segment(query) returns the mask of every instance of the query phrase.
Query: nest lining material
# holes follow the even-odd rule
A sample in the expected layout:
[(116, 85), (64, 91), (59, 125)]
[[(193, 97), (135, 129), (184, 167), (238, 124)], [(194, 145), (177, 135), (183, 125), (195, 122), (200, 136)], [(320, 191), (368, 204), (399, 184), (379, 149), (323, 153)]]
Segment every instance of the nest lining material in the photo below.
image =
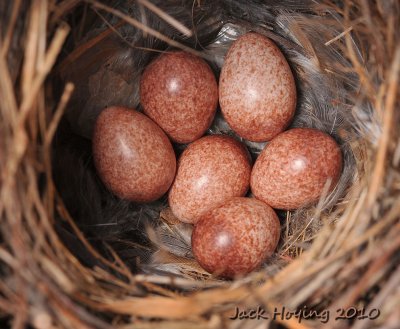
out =
[[(1, 30), (0, 82), (1, 114), (1, 189), (2, 241), (0, 256), (2, 277), (0, 306), (5, 316), (12, 316), (15, 328), (28, 323), (40, 328), (45, 320), (57, 327), (127, 327), (138, 328), (150, 318), (159, 320), (146, 326), (220, 327), (237, 325), (226, 318), (235, 306), (250, 307), (259, 304), (270, 310), (283, 305), (289, 308), (306, 306), (332, 310), (353, 305), (370, 309), (378, 306), (383, 314), (374, 322), (348, 322), (354, 328), (375, 327), (400, 322), (400, 297), (394, 288), (400, 283), (398, 266), (400, 202), (398, 198), (400, 150), (398, 133), (393, 124), (399, 119), (398, 86), (400, 59), (399, 39), (395, 32), (399, 24), (399, 5), (391, 1), (366, 4), (362, 1), (342, 4), (286, 1), (244, 1), (154, 2), (157, 8), (196, 33), (188, 38), (180, 25), (172, 27), (150, 9), (146, 1), (115, 1), (112, 8), (96, 2), (65, 1), (51, 7), (46, 1), (36, 0), (30, 3), (0, 4)], [(273, 38), (286, 55), (296, 77), (299, 100), (293, 127), (315, 127), (331, 134), (339, 141), (345, 158), (343, 174), (337, 188), (314, 208), (281, 214), (284, 225), (280, 245), (275, 256), (261, 271), (234, 282), (224, 282), (213, 279), (193, 261), (190, 251), (190, 226), (177, 223), (162, 200), (149, 205), (139, 206), (114, 198), (100, 182), (91, 163), (90, 134), (95, 117), (104, 106), (116, 104), (139, 108), (138, 80), (145, 65), (159, 52), (176, 46), (191, 50), (206, 58), (217, 74), (231, 41), (249, 29)], [(313, 328), (321, 324), (315, 319), (300, 324), (295, 321), (280, 321), (289, 328)], [(217, 118), (208, 133), (232, 133), (221, 118)], [(46, 79), (58, 57), (58, 63), (52, 72), (54, 77), (60, 75), (68, 84)], [(249, 148), (255, 157), (264, 144), (248, 143)], [(57, 84), (62, 87), (58, 97), (48, 97), (57, 93)], [(153, 30), (162, 34), (162, 40), (153, 36)], [(70, 21), (72, 31), (64, 24), (62, 20)], [(247, 326), (255, 325), (249, 320), (240, 324)], [(132, 320), (121, 315), (140, 316)], [(138, 23), (153, 29), (145, 31)], [(63, 45), (67, 55), (59, 54)]]
[[(313, 127), (327, 132), (340, 141), (339, 131), (353, 131), (351, 114), (346, 107), (338, 105), (347, 102), (357, 85), (357, 76), (347, 77), (347, 81), (332, 78), (318, 67), (320, 59), (308, 56), (297, 39), (290, 34), (289, 24), (301, 24), (305, 19), (318, 20), (315, 15), (288, 13), (277, 7), (272, 15), (269, 9), (264, 16), (259, 18), (270, 25), (270, 30), (241, 21), (235, 23), (216, 20), (213, 25), (199, 26), (196, 30), (196, 37), (201, 46), (197, 53), (206, 58), (214, 68), (217, 76), (222, 65), (224, 56), (230, 45), (238, 36), (251, 29), (264, 34), (275, 40), (286, 54), (297, 77), (297, 87), (299, 94), (297, 113), (292, 127)], [(121, 44), (122, 31), (119, 35), (113, 35), (90, 48), (82, 55), (68, 65), (62, 64), (62, 73), (66, 81), (72, 80), (77, 88), (67, 112), (68, 121), (76, 134), (90, 138), (96, 116), (105, 106), (116, 104), (139, 108), (138, 81), (142, 71), (154, 54)], [(90, 224), (95, 235), (99, 236), (99, 226), (105, 225), (109, 238), (114, 239), (116, 233), (128, 231), (126, 225), (119, 224), (126, 218), (128, 225), (132, 225), (132, 218), (147, 217), (149, 222), (157, 222), (160, 210), (166, 207), (164, 199), (160, 202), (138, 207), (134, 210), (143, 216), (137, 216), (130, 207), (117, 211), (113, 205), (110, 217), (101, 222), (108, 210), (105, 206), (91, 216)], [(172, 227), (164, 221), (161, 227), (156, 228), (156, 234), (151, 236), (158, 249), (164, 249), (182, 258), (182, 252), (190, 258), (190, 227), (179, 224)], [(335, 191), (322, 200), (318, 211), (331, 208), (343, 194), (354, 174), (355, 164), (351, 149), (345, 141), (341, 141), (344, 157), (344, 168), (342, 177)], [(297, 241), (307, 223), (309, 217), (301, 211), (290, 215), (291, 219), (287, 224), (296, 223), (290, 227), (291, 239), (284, 239), (285, 252), (289, 249), (297, 249)], [(73, 196), (62, 198), (67, 202), (79, 204), (75, 195), (82, 194), (81, 181), (85, 181), (86, 177), (80, 177), (77, 186), (67, 182), (57, 183), (62, 193)], [(323, 44), (320, 34), (310, 33), (310, 43), (321, 46), (314, 51), (332, 56), (333, 60), (349, 67), (350, 63), (339, 54), (332, 55)], [(220, 115), (218, 115), (208, 133), (229, 134), (237, 138)], [(63, 172), (71, 169), (71, 173), (63, 176), (67, 181), (74, 172), (85, 172), (79, 167), (69, 164), (65, 170), (64, 152), (55, 158), (60, 159), (60, 168), (56, 166), (56, 171)], [(160, 260), (158, 252), (153, 262), (158, 270), (179, 272), (179, 263), (169, 261), (164, 267), (156, 262)], [(244, 141), (255, 158), (266, 144)], [(185, 267), (192, 263), (192, 267), (180, 269), (186, 273), (196, 273), (198, 266), (192, 258), (186, 259)], [(132, 40), (141, 40), (136, 34), (142, 35), (142, 31), (125, 29), (123, 33)], [(321, 226), (318, 218), (304, 236), (305, 241)], [(161, 51), (166, 49), (164, 44), (157, 44), (155, 39), (150, 49)], [(88, 181), (85, 195), (97, 195), (96, 191), (92, 191)], [(86, 206), (88, 215), (92, 211), (93, 199)], [(334, 29), (328, 30), (330, 38), (340, 33)], [(80, 218), (85, 228), (89, 220), (82, 216), (73, 216)], [(118, 88), (122, 79), (128, 90)], [(76, 149), (75, 142), (69, 142), (68, 147)], [(81, 72), (82, 68), (87, 68), (88, 77)], [(93, 59), (92, 55), (101, 53), (102, 57)], [(84, 211), (85, 205), (79, 205), (79, 212)], [(186, 146), (177, 145), (179, 152)], [(110, 235), (110, 224), (115, 228)], [(320, 56), (327, 61), (329, 57)], [(143, 266), (149, 269), (149, 263)], [(210, 33), (215, 38), (209, 39)], [(104, 54), (103, 48), (109, 49)]]

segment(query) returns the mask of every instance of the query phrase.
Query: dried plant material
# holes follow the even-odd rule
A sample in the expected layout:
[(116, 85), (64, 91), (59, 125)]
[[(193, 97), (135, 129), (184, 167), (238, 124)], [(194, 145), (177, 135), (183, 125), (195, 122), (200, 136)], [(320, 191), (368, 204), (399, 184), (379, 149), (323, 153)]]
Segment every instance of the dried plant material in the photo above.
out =
[(138, 0), (141, 4), (148, 8), (171, 25), (174, 27), (183, 34), (188, 37), (192, 37), (192, 31), (191, 31), (186, 27), (178, 21), (171, 16), (154, 5), (150, 2), (146, 0)]

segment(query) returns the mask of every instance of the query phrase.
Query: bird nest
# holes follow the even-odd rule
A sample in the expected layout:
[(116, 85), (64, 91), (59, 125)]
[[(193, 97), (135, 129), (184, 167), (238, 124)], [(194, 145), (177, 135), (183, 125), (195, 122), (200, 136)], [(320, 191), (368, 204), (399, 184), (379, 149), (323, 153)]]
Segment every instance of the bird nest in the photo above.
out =
[[(2, 327), (25, 328), (218, 328), (397, 328), (400, 321), (400, 272), (399, 261), (400, 239), (400, 168), (399, 101), (400, 43), (399, 34), (400, 8), (396, 1), (276, 1), (208, 0), (178, 1), (116, 0), (109, 2), (71, 0), (55, 1), (38, 0), (24, 1), (0, 1), (0, 161), (1, 179), (0, 311)], [(143, 68), (159, 53), (172, 48), (184, 50), (205, 58), (218, 76), (227, 49), (236, 38), (247, 31), (254, 31), (273, 39), (285, 55), (294, 74), (298, 93), (297, 113), (290, 127), (315, 127), (332, 135), (340, 145), (345, 160), (340, 182), (332, 193), (327, 193), (312, 207), (279, 213), (282, 229), (279, 245), (273, 256), (256, 272), (231, 281), (218, 279), (205, 271), (194, 260), (190, 246), (191, 225), (179, 222), (170, 211), (166, 198), (141, 206), (115, 197), (101, 183), (93, 166), (90, 137), (96, 117), (105, 106), (118, 105), (140, 109), (138, 84)], [(235, 135), (218, 114), (207, 133)], [(245, 142), (254, 159), (265, 144)], [(179, 154), (185, 146), (176, 145)]]

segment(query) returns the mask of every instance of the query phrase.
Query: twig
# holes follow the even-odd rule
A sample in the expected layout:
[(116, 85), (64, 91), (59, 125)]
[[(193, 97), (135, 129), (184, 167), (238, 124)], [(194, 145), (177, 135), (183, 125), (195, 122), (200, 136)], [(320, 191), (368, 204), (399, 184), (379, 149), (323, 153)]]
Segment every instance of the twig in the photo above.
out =
[(133, 18), (121, 12), (110, 7), (93, 0), (86, 0), (95, 7), (106, 11), (112, 14), (117, 17), (121, 18), (129, 24), (139, 29), (160, 40), (165, 42), (171, 46), (184, 50), (198, 56), (202, 57), (206, 57), (206, 55), (193, 49), (182, 44), (174, 40), (151, 28), (145, 25)]
[(19, 124), (23, 124), (25, 120), (29, 110), (37, 95), (45, 79), (55, 63), (58, 55), (70, 30), (69, 26), (63, 23), (57, 30), (50, 45), (45, 57), (43, 64), (39, 68), (37, 74), (34, 78), (31, 85), (29, 87), (29, 91), (24, 98), (20, 107), (19, 120)]
[[(366, 308), (366, 313), (367, 315), (371, 309), (375, 308), (379, 309), (385, 302), (391, 294), (395, 292), (400, 285), (400, 266), (398, 266), (393, 273), (389, 279), (385, 284), (380, 291), (373, 300), (371, 304)], [(369, 322), (365, 321), (358, 321), (353, 327), (353, 329), (362, 329), (367, 328)]]
[(80, 4), (82, 0), (62, 0), (54, 9), (54, 14), (51, 20), (52, 25), (53, 24), (58, 21), (61, 17), (69, 12), (75, 7)]
[(193, 34), (191, 30), (186, 27), (181, 23), (171, 16), (147, 0), (138, 0), (138, 2), (146, 7), (152, 11), (157, 15), (168, 23), (183, 34), (184, 35), (190, 38)]
[(61, 72), (62, 73), (67, 70), (69, 65), (75, 61), (86, 52), (86, 51), (100, 42), (112, 33), (114, 29), (115, 29), (123, 25), (125, 23), (120, 21), (116, 23), (113, 27), (113, 29), (109, 28), (99, 34), (76, 48), (62, 61), (57, 70)]
[(61, 97), (59, 104), (56, 109), (54, 113), (53, 117), (49, 125), (48, 129), (46, 133), (45, 140), (44, 144), (47, 149), (50, 145), (57, 128), (60, 121), (67, 105), (70, 98), (74, 90), (74, 85), (71, 83), (67, 83), (65, 87), (64, 91)]
[(346, 29), (341, 33), (335, 37), (328, 41), (323, 45), (328, 46), (341, 38), (348, 33), (353, 30), (353, 26), (350, 26), (350, 27)]
[(12, 39), (14, 30), (18, 15), (18, 13), (21, 7), (21, 0), (15, 0), (14, 3), (13, 9), (10, 17), (10, 21), (8, 25), (7, 31), (4, 39), (0, 54), (1, 57), (5, 57), (8, 52)]
[(396, 98), (398, 90), (398, 85), (400, 69), (400, 47), (398, 45), (393, 62), (389, 69), (388, 84), (388, 88), (385, 103), (385, 110), (383, 120), (382, 134), (380, 138), (379, 145), (375, 161), (376, 164), (372, 176), (367, 202), (367, 207), (370, 207), (376, 199), (384, 176), (387, 155), (392, 129)]
[[(100, 18), (107, 26), (110, 29), (128, 46), (134, 49), (136, 49), (154, 52), (161, 53), (165, 52), (164, 51), (147, 47), (143, 47), (137, 46), (134, 44), (130, 42), (117, 30), (117, 26), (114, 26), (109, 22), (107, 20), (97, 9), (93, 8), (92, 9)], [(119, 26), (127, 23), (122, 21), (123, 22), (119, 22)], [(87, 44), (82, 45), (87, 47)], [(86, 48), (85, 50), (89, 48), (84, 47)]]

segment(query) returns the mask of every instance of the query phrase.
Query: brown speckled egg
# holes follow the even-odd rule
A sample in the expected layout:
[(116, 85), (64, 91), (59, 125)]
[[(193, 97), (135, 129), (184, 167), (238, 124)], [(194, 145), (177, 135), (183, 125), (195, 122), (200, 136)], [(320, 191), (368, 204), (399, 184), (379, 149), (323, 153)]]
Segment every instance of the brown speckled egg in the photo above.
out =
[(203, 268), (209, 272), (222, 277), (231, 278), (248, 273), (260, 266), (263, 261), (273, 253), (277, 246), (280, 235), (280, 223), (276, 214), (273, 209), (266, 204), (258, 200), (250, 198), (238, 197), (229, 200), (225, 203), (211, 210), (201, 218), (195, 226), (192, 235), (192, 247), (193, 253), (196, 259)]
[(296, 88), (294, 78), (290, 68), (285, 58), (273, 41), (257, 33), (247, 33), (235, 41), (227, 53), (220, 77), (219, 84), (219, 97), (221, 109), (225, 119), (233, 130), (242, 137), (251, 141), (259, 142), (270, 140), (287, 127), (294, 115), (296, 104)]
[(102, 111), (97, 120), (95, 125), (93, 139), (93, 153), (95, 165), (99, 175), (105, 184), (113, 193), (122, 198), (137, 202), (149, 202), (157, 199), (166, 193), (173, 181), (176, 169), (176, 157), (170, 141), (163, 131), (150, 119), (141, 113), (134, 110), (120, 107), (111, 107)]
[(280, 134), (272, 140), (260, 154), (253, 168), (251, 176), (251, 189), (255, 197), (278, 209), (295, 209), (315, 203), (321, 196), (324, 190), (325, 184), (329, 184), (330, 190), (335, 187), (340, 177), (342, 166), (342, 155), (339, 147), (333, 138), (319, 130), (308, 128), (295, 128)]
[(229, 136), (216, 135), (206, 136), (190, 144), (182, 154), (178, 164), (178, 168), (176, 177), (169, 194), (169, 204), (174, 215), (183, 222), (194, 223), (207, 211), (228, 199), (235, 196), (243, 196), (248, 191), (251, 170), (250, 157), (248, 152), (244, 145)]
[(206, 62), (202, 59), (186, 52), (177, 51), (162, 54), (145, 69), (140, 84), (140, 93), (141, 103), (144, 109), (144, 113), (154, 120), (169, 136), (174, 141), (180, 143), (186, 143), (194, 141), (202, 136), (213, 120), (218, 102), (218, 88), (214, 74)]

